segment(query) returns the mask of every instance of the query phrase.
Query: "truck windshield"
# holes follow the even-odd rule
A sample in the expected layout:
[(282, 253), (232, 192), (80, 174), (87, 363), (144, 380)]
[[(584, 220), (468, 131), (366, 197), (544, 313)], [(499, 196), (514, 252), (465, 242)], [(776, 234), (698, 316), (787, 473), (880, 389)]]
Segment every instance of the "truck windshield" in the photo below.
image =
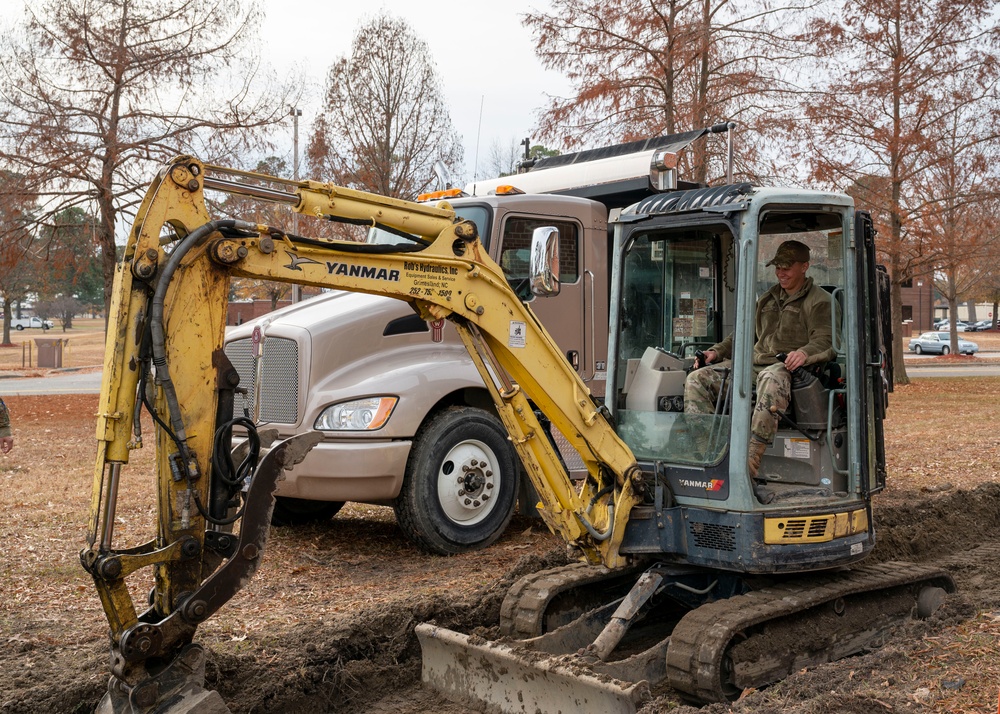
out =
[(732, 278), (719, 277), (722, 272), (734, 268), (723, 259), (733, 241), (727, 228), (691, 229), (640, 233), (630, 241), (622, 258), (620, 324), (616, 372), (619, 433), (638, 458), (702, 465), (719, 462), (724, 455), (729, 436), (729, 416), (723, 408), (718, 415), (685, 414), (683, 401), (686, 372), (696, 350), (709, 348), (721, 338), (718, 322), (720, 293), (724, 284), (733, 285)]
[[(490, 223), (491, 213), (488, 207), (480, 205), (454, 207), (457, 215), (465, 220), (469, 220), (476, 224), (477, 230), (484, 247), (489, 250)], [(384, 245), (396, 245), (406, 240), (398, 235), (373, 226), (368, 231), (365, 242), (369, 244)]]

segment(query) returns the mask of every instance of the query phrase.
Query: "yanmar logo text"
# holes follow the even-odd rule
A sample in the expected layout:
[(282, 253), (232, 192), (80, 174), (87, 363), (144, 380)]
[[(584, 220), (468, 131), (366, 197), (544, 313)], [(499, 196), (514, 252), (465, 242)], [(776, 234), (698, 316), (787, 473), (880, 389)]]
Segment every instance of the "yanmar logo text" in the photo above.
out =
[(680, 485), (689, 488), (699, 488), (712, 492), (721, 490), (724, 484), (724, 480), (720, 479), (714, 479), (706, 481), (700, 480), (679, 479)]
[[(383, 281), (399, 282), (400, 278), (400, 271), (396, 269), (379, 268), (365, 265), (326, 261), (325, 266), (329, 275), (342, 275), (350, 277), (357, 277)], [(285, 250), (290, 262), (284, 267), (294, 271), (302, 271), (302, 264), (321, 264), (320, 262), (307, 257), (300, 256), (293, 252)]]
[(388, 270), (384, 268), (378, 268), (355, 264), (346, 264), (338, 262), (331, 262), (327, 261), (326, 265), (329, 274), (344, 275), (351, 277), (355, 277), (368, 278), (376, 280), (398, 282), (400, 277), (400, 271), (395, 269)]

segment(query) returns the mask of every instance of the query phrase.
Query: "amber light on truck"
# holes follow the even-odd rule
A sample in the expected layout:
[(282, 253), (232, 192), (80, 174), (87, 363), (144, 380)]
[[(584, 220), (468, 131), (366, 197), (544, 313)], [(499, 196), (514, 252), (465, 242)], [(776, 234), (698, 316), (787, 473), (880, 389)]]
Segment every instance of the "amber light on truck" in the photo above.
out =
[(349, 401), (332, 405), (324, 409), (316, 420), (314, 426), (316, 430), (331, 431), (367, 431), (379, 429), (387, 422), (399, 398), (388, 396), (380, 396)]

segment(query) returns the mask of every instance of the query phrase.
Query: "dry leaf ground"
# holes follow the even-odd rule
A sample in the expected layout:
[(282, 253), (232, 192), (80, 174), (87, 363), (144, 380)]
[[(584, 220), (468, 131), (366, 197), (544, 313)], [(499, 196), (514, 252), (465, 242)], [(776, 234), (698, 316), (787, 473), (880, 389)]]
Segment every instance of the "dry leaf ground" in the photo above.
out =
[[(351, 505), (330, 522), (305, 529), (275, 528), (261, 573), (222, 612), (199, 630), (199, 640), (212, 650), (208, 678), (235, 712), (462, 712), (419, 687), (419, 651), (412, 633), (413, 624), (430, 619), (465, 631), (495, 625), (504, 588), (518, 574), (564, 558), (560, 543), (533, 520), (518, 517), (502, 540), (491, 549), (449, 558), (423, 555), (403, 540), (388, 509)], [(880, 542), (875, 556), (952, 562), (963, 594), (950, 601), (937, 621), (907, 629), (878, 652), (807, 671), (731, 705), (709, 708), (705, 712), (995, 712), (1000, 678), (1000, 576), (996, 558), (975, 555), (976, 545), (997, 542), (1000, 520), (1000, 378), (917, 380), (893, 393), (887, 435), (890, 482), (875, 503)], [(16, 450), (0, 460), (0, 484), (5, 505), (0, 534), (0, 712), (90, 712), (107, 684), (106, 622), (95, 592), (76, 559), (85, 535), (93, 466), (95, 396), (9, 398), (15, 425)], [(149, 450), (143, 450), (126, 471), (116, 523), (118, 542), (135, 544), (148, 537), (154, 516)], [(681, 704), (669, 696), (652, 703), (650, 711), (676, 710)], [(138, 583), (134, 595), (139, 603), (150, 583)]]

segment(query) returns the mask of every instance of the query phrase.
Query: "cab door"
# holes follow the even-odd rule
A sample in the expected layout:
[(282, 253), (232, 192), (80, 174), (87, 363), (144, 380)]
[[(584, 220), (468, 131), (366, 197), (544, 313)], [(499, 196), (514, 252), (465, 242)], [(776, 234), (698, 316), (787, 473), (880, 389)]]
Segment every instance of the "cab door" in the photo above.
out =
[(857, 325), (857, 359), (863, 366), (864, 383), (859, 390), (861, 407), (861, 444), (866, 445), (868, 458), (862, 461), (865, 472), (861, 475), (862, 492), (866, 495), (880, 491), (885, 487), (886, 469), (884, 426), (888, 396), (892, 383), (892, 332), (889, 296), (889, 279), (884, 267), (877, 264), (875, 250), (875, 232), (870, 213), (858, 211), (855, 215), (855, 235), (858, 291), (856, 297), (859, 319)]

